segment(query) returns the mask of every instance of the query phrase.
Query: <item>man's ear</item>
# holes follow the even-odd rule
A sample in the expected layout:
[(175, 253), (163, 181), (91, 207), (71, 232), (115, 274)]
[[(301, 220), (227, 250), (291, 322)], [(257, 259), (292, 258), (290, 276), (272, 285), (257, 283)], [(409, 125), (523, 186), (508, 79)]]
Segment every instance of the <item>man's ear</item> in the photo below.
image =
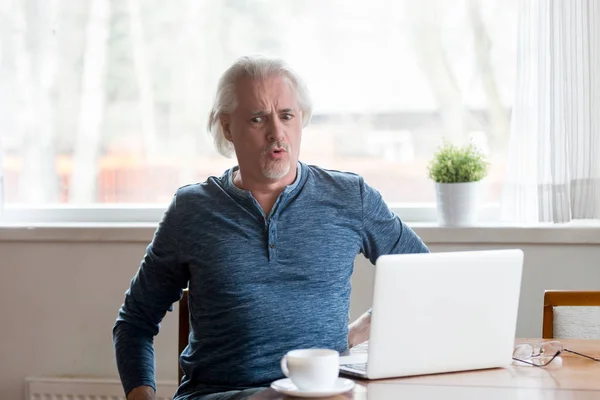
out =
[(225, 115), (224, 115), (220, 117), (220, 123), (225, 137), (228, 141), (232, 142), (233, 140), (230, 129), (229, 117)]

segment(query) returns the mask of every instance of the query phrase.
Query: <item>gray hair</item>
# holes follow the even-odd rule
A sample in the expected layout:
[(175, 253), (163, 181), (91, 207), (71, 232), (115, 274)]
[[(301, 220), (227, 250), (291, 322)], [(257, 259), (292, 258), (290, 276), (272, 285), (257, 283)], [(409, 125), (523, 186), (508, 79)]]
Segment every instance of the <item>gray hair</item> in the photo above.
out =
[(312, 112), (312, 102), (307, 88), (303, 80), (282, 59), (270, 58), (263, 56), (244, 56), (236, 60), (223, 74), (219, 80), (215, 97), (208, 121), (208, 131), (213, 137), (215, 146), (219, 153), (226, 157), (231, 157), (234, 152), (233, 144), (225, 137), (220, 120), (221, 115), (232, 113), (237, 108), (236, 85), (240, 78), (247, 77), (254, 79), (263, 79), (273, 76), (281, 76), (289, 80), (294, 87), (302, 114), (302, 126), (306, 127), (311, 120)]

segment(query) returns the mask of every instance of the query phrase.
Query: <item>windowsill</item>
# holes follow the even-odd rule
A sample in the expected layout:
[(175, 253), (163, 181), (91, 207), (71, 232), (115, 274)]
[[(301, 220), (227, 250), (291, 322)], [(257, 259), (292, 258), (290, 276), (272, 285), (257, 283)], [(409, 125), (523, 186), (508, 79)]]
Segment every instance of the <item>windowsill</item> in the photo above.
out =
[[(408, 223), (427, 244), (455, 244), (466, 243), (489, 244), (571, 244), (594, 245), (600, 244), (600, 222), (582, 223), (576, 222), (569, 224), (532, 226), (528, 227), (519, 227), (497, 224), (486, 224), (470, 227), (441, 227), (434, 223)], [(132, 243), (147, 243), (152, 239), (157, 223), (0, 223), (0, 242), (109, 242)]]
[(578, 244), (587, 245), (600, 244), (600, 222), (574, 222), (573, 223), (552, 225), (548, 224), (542, 224), (535, 226), (514, 226), (503, 224), (483, 224), (471, 227), (442, 227), (434, 223), (417, 223), (409, 224), (426, 243), (450, 244), (455, 243), (502, 244)]
[(139, 242), (148, 243), (152, 238), (157, 225), (156, 223), (88, 223), (75, 222), (71, 223), (4, 223), (0, 224), (0, 242), (16, 241), (49, 242), (108, 242), (135, 243)]

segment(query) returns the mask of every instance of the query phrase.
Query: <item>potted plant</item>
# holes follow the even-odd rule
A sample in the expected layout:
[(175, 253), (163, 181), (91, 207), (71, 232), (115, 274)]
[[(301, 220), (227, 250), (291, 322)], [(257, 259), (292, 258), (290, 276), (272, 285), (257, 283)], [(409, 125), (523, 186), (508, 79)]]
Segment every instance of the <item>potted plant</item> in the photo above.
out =
[(445, 141), (433, 158), (428, 166), (429, 176), (435, 183), (436, 191), (436, 203), (438, 223), (443, 226), (467, 226), (476, 224), (480, 193), (482, 185), (481, 181), (487, 174), (488, 164), (484, 155), (476, 146), (471, 143), (465, 146), (457, 146)]

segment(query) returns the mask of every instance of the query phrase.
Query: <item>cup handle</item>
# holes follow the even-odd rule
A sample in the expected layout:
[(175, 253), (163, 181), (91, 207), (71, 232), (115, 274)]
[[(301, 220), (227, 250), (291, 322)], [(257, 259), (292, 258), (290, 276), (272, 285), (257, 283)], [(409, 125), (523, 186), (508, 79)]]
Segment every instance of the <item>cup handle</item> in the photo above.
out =
[(285, 376), (288, 377), (289, 377), (289, 371), (287, 365), (287, 355), (283, 356), (280, 362), (281, 369)]

